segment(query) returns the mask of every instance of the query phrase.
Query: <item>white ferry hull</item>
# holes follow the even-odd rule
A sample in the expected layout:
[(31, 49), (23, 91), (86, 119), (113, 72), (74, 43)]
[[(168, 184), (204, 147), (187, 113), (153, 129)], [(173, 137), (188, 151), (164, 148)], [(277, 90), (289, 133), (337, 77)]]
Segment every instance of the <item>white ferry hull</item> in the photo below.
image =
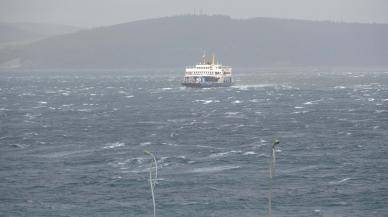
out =
[(232, 83), (184, 83), (183, 81), (182, 85), (186, 87), (197, 88), (203, 88), (220, 87), (228, 87), (232, 86)]

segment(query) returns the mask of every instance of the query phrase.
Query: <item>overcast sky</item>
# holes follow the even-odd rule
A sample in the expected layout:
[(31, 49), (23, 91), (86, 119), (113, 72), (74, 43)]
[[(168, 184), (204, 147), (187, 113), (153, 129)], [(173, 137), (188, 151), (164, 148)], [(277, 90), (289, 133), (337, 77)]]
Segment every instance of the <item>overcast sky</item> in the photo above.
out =
[(31, 22), (64, 24), (87, 27), (108, 25), (127, 22), (141, 19), (186, 14), (202, 11), (207, 14), (220, 14), (229, 15), (235, 18), (268, 17), (290, 18), (314, 20), (328, 20), (346, 22), (388, 23), (388, 0), (0, 0), (0, 22)]

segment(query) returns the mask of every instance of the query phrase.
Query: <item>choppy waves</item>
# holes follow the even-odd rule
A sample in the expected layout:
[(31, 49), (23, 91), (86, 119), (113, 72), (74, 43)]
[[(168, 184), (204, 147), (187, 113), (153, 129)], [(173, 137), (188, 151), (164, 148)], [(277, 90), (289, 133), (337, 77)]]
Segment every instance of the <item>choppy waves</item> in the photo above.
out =
[(94, 216), (98, 213), (105, 216), (152, 216), (148, 178), (153, 159), (144, 150), (154, 153), (158, 164), (158, 183), (156, 187), (157, 209), (161, 216), (242, 216), (266, 215), (272, 142), (276, 139), (282, 141), (276, 151), (276, 168), (273, 182), (274, 216), (368, 216), (373, 209), (373, 216), (384, 216), (387, 212), (385, 200), (387, 138), (388, 73), (363, 73), (345, 72), (240, 74), (235, 86), (227, 88), (191, 89), (180, 86), (180, 77), (168, 76), (153, 78), (149, 76), (114, 73), (65, 75), (0, 74), (0, 178), (0, 212), (6, 216)]

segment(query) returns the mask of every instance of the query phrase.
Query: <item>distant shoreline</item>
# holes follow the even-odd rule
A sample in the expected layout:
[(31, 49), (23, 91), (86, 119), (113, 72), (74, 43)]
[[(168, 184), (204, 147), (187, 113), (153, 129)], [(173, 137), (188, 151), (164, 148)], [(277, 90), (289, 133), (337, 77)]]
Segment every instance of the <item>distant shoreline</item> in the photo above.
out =
[[(9, 73), (43, 73), (41, 72), (53, 73), (57, 72), (70, 74), (75, 73), (102, 73), (106, 72), (121, 73), (145, 73), (149, 74), (162, 75), (162, 73), (168, 75), (174, 75), (172, 74), (183, 75), (184, 73), (184, 66), (180, 67), (164, 67), (156, 68), (158, 67), (140, 68), (8, 68), (0, 68), (0, 74)], [(242, 73), (246, 74), (265, 73), (290, 73), (299, 72), (297, 73), (306, 72), (316, 73), (323, 72), (363, 72), (367, 73), (380, 72), (388, 72), (388, 66), (364, 67), (332, 67), (298, 66), (290, 66), (256, 67), (233, 67), (233, 71), (237, 76)]]

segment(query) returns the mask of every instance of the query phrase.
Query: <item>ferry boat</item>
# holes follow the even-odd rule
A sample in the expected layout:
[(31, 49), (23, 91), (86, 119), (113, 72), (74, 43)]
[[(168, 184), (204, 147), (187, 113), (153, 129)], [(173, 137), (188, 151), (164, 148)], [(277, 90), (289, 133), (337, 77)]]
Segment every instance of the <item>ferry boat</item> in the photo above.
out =
[(214, 54), (212, 56), (212, 60), (210, 63), (206, 58), (205, 53), (202, 58), (202, 62), (194, 67), (190, 67), (186, 68), (186, 70), (182, 85), (188, 87), (227, 87), (232, 85), (232, 68), (229, 66), (224, 66), (216, 62), (216, 58)]

